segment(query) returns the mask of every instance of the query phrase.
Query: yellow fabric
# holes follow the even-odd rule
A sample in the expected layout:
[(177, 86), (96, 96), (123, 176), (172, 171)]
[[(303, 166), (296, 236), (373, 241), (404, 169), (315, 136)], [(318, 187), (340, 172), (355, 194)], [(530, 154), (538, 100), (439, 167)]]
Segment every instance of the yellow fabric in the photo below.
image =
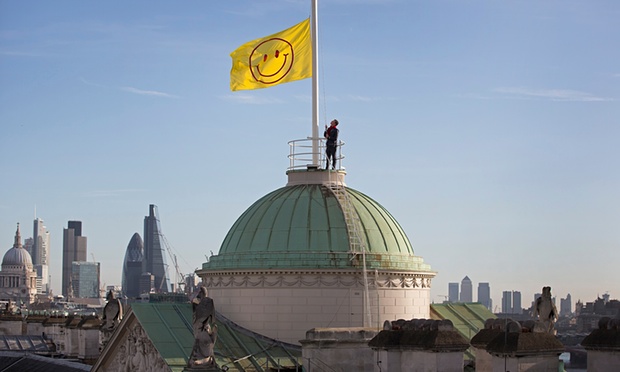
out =
[(279, 84), (312, 77), (312, 48), (310, 32), (310, 19), (306, 20), (292, 27), (277, 33), (245, 43), (230, 54), (232, 58), (232, 65), (230, 83), (231, 91), (265, 88)]

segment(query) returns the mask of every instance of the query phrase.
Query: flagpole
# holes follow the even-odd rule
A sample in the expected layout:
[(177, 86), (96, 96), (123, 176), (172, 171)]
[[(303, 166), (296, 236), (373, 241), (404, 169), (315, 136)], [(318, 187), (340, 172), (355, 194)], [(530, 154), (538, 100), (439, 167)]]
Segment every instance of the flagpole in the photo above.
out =
[(319, 76), (318, 67), (318, 0), (312, 0), (311, 34), (312, 44), (312, 165), (319, 167), (319, 103), (318, 74)]

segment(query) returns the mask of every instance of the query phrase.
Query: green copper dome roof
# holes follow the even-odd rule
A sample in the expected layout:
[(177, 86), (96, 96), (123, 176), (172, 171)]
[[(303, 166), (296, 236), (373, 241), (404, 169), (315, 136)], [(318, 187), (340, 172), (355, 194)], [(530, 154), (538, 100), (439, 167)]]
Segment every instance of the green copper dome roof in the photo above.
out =
[[(337, 198), (329, 187), (319, 184), (285, 186), (268, 194), (257, 201), (244, 212), (233, 225), (224, 240), (218, 254), (210, 257), (209, 261), (203, 264), (203, 270), (324, 269), (361, 267), (361, 254), (356, 261), (350, 251), (345, 215)], [(366, 244), (366, 269), (380, 269), (410, 271), (430, 271), (430, 266), (423, 263), (422, 258), (415, 256), (410, 242), (402, 228), (390, 213), (375, 201), (361, 192), (347, 187), (346, 191), (351, 204), (358, 215), (362, 226), (361, 238)]]

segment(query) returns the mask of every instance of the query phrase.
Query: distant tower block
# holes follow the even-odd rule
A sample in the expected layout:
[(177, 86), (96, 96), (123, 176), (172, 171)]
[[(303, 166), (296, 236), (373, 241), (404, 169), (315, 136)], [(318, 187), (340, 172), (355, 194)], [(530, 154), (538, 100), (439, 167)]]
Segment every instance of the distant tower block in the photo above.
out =
[(142, 263), (142, 273), (148, 272), (154, 275), (155, 284), (154, 286), (155, 292), (170, 292), (170, 287), (167, 272), (166, 254), (161, 239), (161, 231), (159, 218), (156, 205), (151, 204), (149, 207), (149, 215), (144, 218), (144, 255)]
[(72, 263), (75, 261), (87, 261), (87, 238), (82, 235), (82, 221), (68, 221), (68, 228), (63, 229), (63, 249), (62, 284), (62, 293), (64, 297), (69, 297), (72, 291), (71, 287)]
[(146, 272), (148, 273), (142, 273), (140, 277), (140, 286), (139, 284), (140, 292), (141, 294), (148, 293), (150, 293), (153, 288), (155, 284), (155, 276), (150, 273)]
[(472, 282), (468, 276), (465, 276), (461, 282), (460, 302), (472, 302), (473, 300), (473, 293)]

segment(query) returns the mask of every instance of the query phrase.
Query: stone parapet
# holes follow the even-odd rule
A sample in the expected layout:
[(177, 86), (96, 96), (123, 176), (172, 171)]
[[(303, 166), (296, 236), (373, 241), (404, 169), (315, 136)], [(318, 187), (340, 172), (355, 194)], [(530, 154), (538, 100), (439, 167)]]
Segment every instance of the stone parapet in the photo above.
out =
[(396, 372), (405, 371), (412, 372), (433, 370), (451, 372), (463, 372), (464, 360), (464, 353), (470, 346), (469, 342), (454, 328), (453, 323), (449, 320), (414, 319), (408, 321), (400, 319), (396, 321), (386, 321), (382, 331), (368, 343), (375, 352), (375, 362), (374, 371), (385, 371)]
[(331, 370), (346, 371), (344, 370), (359, 371), (372, 371), (375, 363), (374, 356), (369, 347), (368, 342), (379, 333), (379, 329), (374, 328), (353, 327), (349, 328), (315, 328), (306, 332), (306, 338), (299, 341), (302, 345), (302, 355), (304, 362), (304, 369), (307, 371), (324, 371), (327, 365)]
[(493, 318), (485, 320), (485, 327), (478, 332), (470, 341), (470, 342), (475, 354), (475, 362), (476, 370), (481, 371), (492, 371), (492, 355), (486, 350), (489, 343), (499, 335), (504, 333), (504, 326), (508, 319), (491, 319)]
[(416, 349), (436, 352), (453, 351), (458, 351), (463, 352), (470, 346), (468, 341), (454, 328), (453, 323), (449, 320), (414, 319), (409, 321), (401, 320), (384, 322), (384, 328), (369, 344), (371, 347), (379, 349)]
[(607, 371), (616, 370), (620, 370), (620, 319), (616, 318), (612, 319), (608, 317), (604, 317), (599, 320), (598, 329), (593, 330), (589, 335), (585, 337), (581, 344), (587, 350), (587, 370), (591, 372)]
[(589, 335), (585, 337), (581, 344), (586, 350), (609, 351), (616, 351), (620, 352), (620, 319), (612, 319), (608, 317), (604, 317), (599, 320), (598, 326), (599, 328), (592, 331)]
[(485, 328), (472, 338), (471, 343), (476, 352), (476, 371), (497, 371), (512, 370), (519, 371), (530, 370), (554, 372), (559, 370), (560, 365), (559, 356), (564, 350), (562, 343), (545, 327), (541, 327), (540, 322), (527, 321), (522, 324), (510, 319), (489, 319), (485, 324)]

